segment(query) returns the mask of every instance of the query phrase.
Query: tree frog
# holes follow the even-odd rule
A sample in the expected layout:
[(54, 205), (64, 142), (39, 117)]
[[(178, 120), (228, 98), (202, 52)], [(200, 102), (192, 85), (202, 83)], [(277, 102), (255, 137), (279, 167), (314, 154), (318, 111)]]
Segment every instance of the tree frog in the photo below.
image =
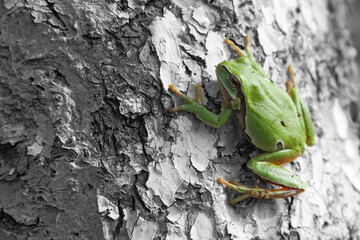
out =
[(249, 42), (248, 34), (246, 35), (245, 48), (241, 51), (229, 38), (224, 41), (233, 47), (240, 57), (234, 61), (224, 61), (217, 65), (216, 73), (221, 92), (223, 96), (221, 113), (217, 115), (211, 112), (203, 106), (200, 83), (196, 85), (197, 93), (196, 99), (191, 98), (180, 92), (172, 84), (168, 87), (184, 100), (185, 104), (168, 110), (173, 113), (182, 110), (189, 111), (206, 124), (217, 128), (223, 125), (228, 119), (232, 112), (236, 113), (237, 120), (247, 139), (258, 148), (265, 152), (249, 160), (247, 166), (259, 179), (279, 187), (275, 189), (260, 189), (256, 183), (254, 187), (249, 187), (234, 181), (228, 182), (221, 178), (216, 181), (242, 194), (229, 202), (233, 204), (250, 197), (269, 199), (292, 197), (305, 191), (307, 185), (300, 178), (290, 171), (280, 166), (289, 163), (304, 153), (306, 145), (311, 146), (315, 144), (315, 138), (313, 125), (307, 105), (301, 96), (295, 83), (292, 67), (288, 67), (291, 80), (286, 82), (287, 92), (269, 80), (268, 75), (261, 65), (254, 60), (248, 48)]

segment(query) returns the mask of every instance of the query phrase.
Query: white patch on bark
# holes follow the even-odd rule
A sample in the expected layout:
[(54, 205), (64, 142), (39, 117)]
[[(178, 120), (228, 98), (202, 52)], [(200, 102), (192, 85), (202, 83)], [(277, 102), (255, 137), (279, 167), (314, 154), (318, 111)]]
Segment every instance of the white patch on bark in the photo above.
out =
[(345, 139), (347, 138), (348, 134), (348, 122), (346, 116), (339, 103), (338, 99), (335, 99), (334, 104), (332, 110), (333, 116), (335, 123), (336, 129), (339, 137), (344, 140)]
[(158, 162), (153, 161), (148, 165), (149, 171), (149, 178), (146, 185), (151, 192), (152, 190), (154, 194), (159, 196), (160, 198), (166, 206), (170, 206), (174, 203), (175, 199), (174, 197), (175, 193), (182, 183), (182, 180), (177, 171), (173, 165), (170, 159), (165, 159)]
[(172, 83), (176, 85), (180, 90), (185, 90), (189, 80), (185, 73), (185, 68), (182, 62), (182, 57), (181, 59), (178, 41), (178, 36), (181, 30), (181, 26), (174, 14), (167, 10), (166, 9), (163, 17), (157, 17), (149, 27), (152, 35), (152, 42), (155, 47), (158, 56), (161, 64), (160, 69), (160, 78), (162, 82), (165, 89)]
[(275, 52), (278, 51), (282, 50), (285, 46), (282, 44), (284, 40), (281, 34), (275, 30), (272, 26), (267, 25), (263, 25), (258, 27), (257, 31), (258, 31), (260, 43), (266, 55), (270, 55)]
[(213, 239), (213, 229), (212, 222), (205, 214), (200, 212), (197, 217), (194, 224), (191, 229), (190, 231), (190, 235), (191, 239), (196, 240), (206, 240)]
[(157, 230), (157, 224), (151, 221), (146, 220), (141, 217), (139, 217), (134, 228), (131, 240), (140, 240), (138, 239), (145, 240), (150, 240), (154, 239), (155, 234)]

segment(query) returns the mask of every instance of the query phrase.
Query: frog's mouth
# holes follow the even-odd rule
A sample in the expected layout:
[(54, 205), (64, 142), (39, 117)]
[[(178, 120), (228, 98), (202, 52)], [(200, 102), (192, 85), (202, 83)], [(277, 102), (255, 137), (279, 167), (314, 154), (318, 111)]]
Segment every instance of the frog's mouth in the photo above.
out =
[[(230, 104), (231, 106), (231, 103), (229, 103), (229, 100), (235, 100), (235, 98), (239, 98), (241, 102), (241, 106), (240, 111), (235, 111), (237, 116), (240, 127), (248, 141), (251, 142), (251, 138), (245, 133), (246, 125), (245, 117), (246, 115), (246, 99), (243, 93), (241, 88), (241, 84), (237, 87), (235, 93), (233, 90), (233, 94), (231, 94), (231, 90), (226, 88), (223, 83), (219, 80), (220, 89), (223, 95), (223, 100), (225, 104)], [(223, 69), (228, 73), (230, 79), (233, 76), (228, 69), (224, 66), (223, 65)]]
[(224, 100), (233, 99), (231, 100), (236, 99), (232, 96), (231, 96), (221, 81), (217, 81), (221, 84), (219, 84), (221, 93), (223, 97)]
[[(230, 100), (228, 99), (235, 100), (237, 97), (241, 99), (243, 98), (243, 94), (241, 90), (241, 84), (239, 84), (239, 86), (235, 88), (237, 90), (234, 90), (234, 88), (230, 89), (230, 88), (224, 85), (222, 81), (218, 80), (220, 87), (221, 92), (224, 98), (225, 99)], [(225, 70), (228, 75), (228, 82), (231, 78), (235, 78), (228, 69), (224, 66), (221, 67)], [(216, 79), (220, 79), (218, 75)]]

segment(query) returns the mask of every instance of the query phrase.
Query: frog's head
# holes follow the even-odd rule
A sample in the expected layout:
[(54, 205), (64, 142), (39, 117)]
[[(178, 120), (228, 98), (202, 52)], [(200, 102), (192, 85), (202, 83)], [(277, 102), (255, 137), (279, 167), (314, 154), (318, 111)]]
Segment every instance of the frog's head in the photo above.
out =
[(237, 69), (234, 68), (234, 61), (224, 61), (217, 65), (216, 69), (216, 73), (222, 94), (228, 101), (237, 99), (238, 91), (241, 91), (241, 80), (239, 76), (239, 74), (237, 74)]
[(233, 47), (234, 49), (240, 56), (237, 60), (233, 61), (223, 61), (216, 67), (216, 71), (217, 77), (221, 87), (221, 91), (223, 95), (226, 100), (235, 100), (238, 96), (239, 91), (241, 91), (241, 81), (240, 76), (241, 68), (245, 66), (252, 65), (253, 60), (252, 59), (250, 51), (248, 49), (249, 38), (247, 34), (246, 36), (245, 49), (243, 50), (239, 49), (231, 40), (225, 38), (225, 42)]

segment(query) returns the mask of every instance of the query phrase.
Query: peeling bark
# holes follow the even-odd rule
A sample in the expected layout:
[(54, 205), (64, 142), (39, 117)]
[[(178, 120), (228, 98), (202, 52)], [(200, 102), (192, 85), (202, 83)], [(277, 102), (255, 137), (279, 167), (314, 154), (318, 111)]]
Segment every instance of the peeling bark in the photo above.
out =
[[(307, 1), (190, 1), (70, 1), (48, 0), (34, 1), (2, 0), (0, 7), (0, 239), (7, 239), (280, 239), (360, 239), (360, 171), (359, 142), (360, 132), (357, 69), (354, 61), (356, 52), (350, 43), (350, 32), (346, 17), (349, 13), (348, 3), (331, 0)], [(246, 141), (233, 117), (219, 130), (206, 126), (189, 113), (168, 114), (167, 109), (183, 103), (167, 89), (171, 83), (190, 96), (195, 96), (195, 83), (202, 83), (206, 107), (215, 112), (220, 110), (222, 97), (215, 77), (215, 66), (223, 60), (235, 59), (236, 55), (223, 41), (227, 36), (240, 46), (244, 46), (245, 34), (249, 34), (252, 53), (255, 59), (264, 65), (272, 81), (283, 87), (288, 79), (287, 65), (292, 64), (300, 91), (307, 102), (313, 117), (317, 138), (317, 146), (306, 149), (306, 154), (287, 167), (309, 183), (305, 193), (290, 199), (268, 200), (249, 199), (235, 205), (229, 205), (228, 201), (236, 196), (235, 192), (225, 188), (216, 182), (216, 178), (232, 179), (252, 186), (256, 179), (246, 168), (246, 162), (260, 151)], [(271, 187), (263, 182), (262, 187)]]

